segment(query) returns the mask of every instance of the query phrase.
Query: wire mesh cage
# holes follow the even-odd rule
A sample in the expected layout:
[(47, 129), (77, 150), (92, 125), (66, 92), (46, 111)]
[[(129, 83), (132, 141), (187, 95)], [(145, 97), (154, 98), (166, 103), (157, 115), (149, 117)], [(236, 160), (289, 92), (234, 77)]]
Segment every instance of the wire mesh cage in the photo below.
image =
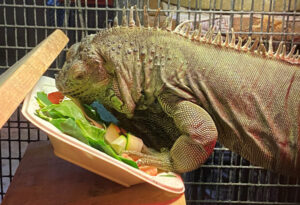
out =
[[(150, 14), (149, 20), (152, 25), (156, 9), (160, 6), (159, 22), (163, 23), (167, 16), (171, 16), (174, 25), (188, 19), (193, 20), (195, 28), (201, 24), (204, 32), (214, 25), (216, 32), (221, 31), (223, 36), (232, 27), (244, 40), (248, 34), (254, 39), (259, 37), (267, 46), (268, 40), (272, 35), (275, 49), (280, 41), (284, 41), (288, 49), (295, 44), (299, 50), (300, 40), (300, 1), (294, 0), (152, 0), (139, 1), (135, 0), (126, 1), (114, 0), (46, 0), (42, 1), (26, 0), (0, 0), (0, 72), (2, 73), (22, 57), (57, 28), (62, 29), (70, 39), (69, 44), (47, 71), (45, 75), (52, 77), (64, 63), (66, 49), (86, 35), (96, 32), (110, 25), (116, 15), (121, 21), (121, 14), (123, 6), (128, 13), (131, 6), (136, 4), (142, 20), (142, 13), (145, 5)], [(187, 204), (300, 204), (300, 180), (273, 173), (252, 165), (246, 160), (218, 144), (212, 155), (200, 169), (183, 175), (185, 183)], [(11, 181), (28, 144), (34, 141), (47, 140), (46, 134), (35, 127), (23, 117), (18, 108), (1, 130), (0, 162), (1, 166), (0, 175), (0, 193), (3, 198)]]

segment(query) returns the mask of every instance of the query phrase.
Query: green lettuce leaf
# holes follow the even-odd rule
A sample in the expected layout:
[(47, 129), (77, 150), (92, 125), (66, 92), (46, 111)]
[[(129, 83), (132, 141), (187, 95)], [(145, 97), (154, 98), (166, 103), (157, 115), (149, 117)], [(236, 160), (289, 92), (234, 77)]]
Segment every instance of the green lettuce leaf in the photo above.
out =
[[(48, 121), (52, 124), (62, 132), (73, 137), (82, 142), (93, 147), (94, 148), (103, 152), (118, 160), (123, 162), (133, 167), (138, 168), (137, 164), (133, 161), (122, 157), (117, 154), (105, 141), (104, 136), (106, 132), (106, 129), (101, 129), (95, 126), (91, 125), (89, 121), (85, 117), (82, 111), (73, 101), (69, 100), (65, 100), (57, 104), (53, 104), (49, 101), (46, 93), (42, 92), (38, 92), (36, 99), (40, 105), (41, 109), (37, 109), (35, 114), (43, 119)], [(92, 107), (88, 105), (84, 105), (85, 111), (89, 112), (87, 115), (96, 121), (102, 121), (98, 113)]]

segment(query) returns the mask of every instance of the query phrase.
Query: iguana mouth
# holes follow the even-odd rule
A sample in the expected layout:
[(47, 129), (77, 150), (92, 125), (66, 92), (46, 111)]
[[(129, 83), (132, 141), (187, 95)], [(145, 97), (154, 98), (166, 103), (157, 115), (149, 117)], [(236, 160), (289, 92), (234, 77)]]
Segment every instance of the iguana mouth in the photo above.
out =
[(67, 96), (78, 97), (80, 97), (82, 93), (83, 94), (89, 89), (89, 85), (88, 84), (86, 80), (86, 82), (82, 82), (80, 85), (73, 82), (68, 79), (66, 80), (62, 80), (63, 76), (64, 78), (63, 74), (61, 74), (55, 76), (55, 80), (57, 89), (65, 95)]

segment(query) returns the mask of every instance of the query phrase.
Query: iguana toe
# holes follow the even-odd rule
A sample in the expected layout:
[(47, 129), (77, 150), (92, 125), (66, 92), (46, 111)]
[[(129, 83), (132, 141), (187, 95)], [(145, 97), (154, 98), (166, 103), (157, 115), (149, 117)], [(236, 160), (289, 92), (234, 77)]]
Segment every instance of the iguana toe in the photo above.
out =
[(144, 166), (144, 165), (157, 167), (158, 169), (166, 171), (174, 171), (172, 165), (170, 155), (168, 151), (160, 152), (154, 152), (152, 151), (147, 153), (143, 153), (134, 151), (126, 151), (122, 153), (124, 153), (127, 154), (132, 157), (138, 159), (136, 162), (137, 162), (138, 166)]

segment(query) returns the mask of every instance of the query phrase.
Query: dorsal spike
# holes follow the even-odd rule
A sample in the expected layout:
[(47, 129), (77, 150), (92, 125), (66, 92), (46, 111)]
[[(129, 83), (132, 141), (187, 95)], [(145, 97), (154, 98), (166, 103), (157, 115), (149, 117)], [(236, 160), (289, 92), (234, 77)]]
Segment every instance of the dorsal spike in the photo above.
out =
[(174, 12), (172, 12), (169, 18), (168, 26), (167, 26), (166, 30), (168, 31), (172, 31), (172, 23)]
[(210, 27), (203, 37), (203, 41), (205, 41), (206, 42), (208, 38), (211, 28), (212, 27)]
[(259, 39), (257, 38), (252, 45), (249, 51), (252, 52), (254, 52), (256, 49), (258, 45), (259, 41)]
[(115, 16), (113, 26), (115, 27), (119, 26), (118, 23), (118, 18), (119, 17)]
[(261, 55), (265, 57), (267, 55), (267, 51), (265, 46), (263, 45), (265, 44), (261, 44), (261, 49), (260, 49), (261, 51)]
[(126, 13), (125, 6), (123, 7), (122, 16), (122, 26), (126, 27), (127, 25), (127, 18)]
[(236, 50), (240, 51), (242, 46), (242, 41), (243, 41), (241, 37), (239, 35), (238, 37), (238, 43), (235, 47)]
[(182, 27), (185, 26), (185, 25), (190, 23), (194, 21), (191, 20), (188, 20), (184, 21), (177, 26), (174, 31), (174, 33), (180, 33)]
[(259, 46), (257, 50), (257, 53), (263, 56), (266, 56), (266, 49), (263, 43), (262, 39), (261, 38)]
[(234, 28), (231, 28), (232, 32), (232, 34), (231, 43), (229, 45), (230, 47), (235, 48), (235, 40), (236, 38), (235, 37)]
[(185, 32), (185, 35), (183, 35), (187, 38), (189, 38), (189, 34), (191, 29), (191, 27), (188, 23), (187, 28)]
[(184, 26), (183, 24), (183, 26), (178, 32), (179, 35), (183, 36), (187, 27), (186, 23)]
[(201, 39), (202, 27), (201, 23), (200, 25), (199, 23), (199, 28), (198, 33), (195, 40), (199, 41), (200, 43)]
[(134, 7), (133, 6), (130, 8), (129, 21), (129, 27), (135, 27), (135, 22), (133, 18), (133, 11)]
[(267, 53), (269, 57), (273, 57), (274, 53), (273, 52), (273, 45), (272, 36), (270, 36), (269, 43), (269, 48), (268, 53)]
[(158, 18), (160, 12), (160, 8), (158, 8), (155, 15), (154, 22), (154, 26), (152, 26), (156, 29), (158, 29), (159, 25)]
[(286, 46), (287, 45), (283, 44), (282, 53), (280, 54), (280, 58), (283, 59), (285, 58), (286, 54)]
[(229, 31), (227, 30), (224, 44), (223, 45), (223, 46), (228, 47), (229, 45)]
[(283, 43), (285, 42), (281, 41), (275, 54), (275, 57), (278, 58), (279, 58), (282, 51)]
[(184, 21), (181, 23), (175, 28), (174, 33), (179, 33), (181, 29), (183, 26), (192, 22), (194, 21), (190, 20), (187, 20), (185, 21)]
[(147, 9), (147, 6), (144, 6), (144, 27), (147, 28), (149, 27), (149, 21)]
[(168, 17), (168, 20), (166, 28), (167, 31), (172, 31), (172, 17)]
[(218, 33), (214, 40), (213, 39), (213, 44), (220, 46), (221, 46), (223, 42), (222, 43), (222, 38), (221, 33), (219, 30)]
[(297, 50), (295, 55), (293, 55), (293, 59), (292, 62), (296, 64), (300, 64), (299, 55), (299, 50)]
[(136, 25), (137, 27), (141, 27), (141, 24), (138, 11), (137, 8), (136, 4), (134, 7), (135, 8), (136, 18)]
[(285, 58), (287, 58), (288, 59), (293, 57), (293, 53), (294, 53), (297, 46), (295, 45), (294, 45), (289, 53)]
[(297, 56), (299, 56), (299, 50), (297, 50), (295, 55), (293, 55), (293, 60), (296, 60)]
[(212, 43), (212, 38), (214, 33), (215, 27), (211, 26), (210, 30), (207, 32), (206, 38), (206, 42), (208, 43)]
[(249, 45), (250, 47), (251, 41), (252, 41), (251, 36), (249, 36), (247, 41), (242, 48), (242, 50), (247, 52), (249, 49)]
[(191, 40), (196, 40), (197, 34), (198, 34), (198, 30), (194, 30), (192, 33), (191, 38)]
[(170, 16), (167, 16), (161, 28), (164, 30), (166, 30), (168, 27), (169, 26)]

